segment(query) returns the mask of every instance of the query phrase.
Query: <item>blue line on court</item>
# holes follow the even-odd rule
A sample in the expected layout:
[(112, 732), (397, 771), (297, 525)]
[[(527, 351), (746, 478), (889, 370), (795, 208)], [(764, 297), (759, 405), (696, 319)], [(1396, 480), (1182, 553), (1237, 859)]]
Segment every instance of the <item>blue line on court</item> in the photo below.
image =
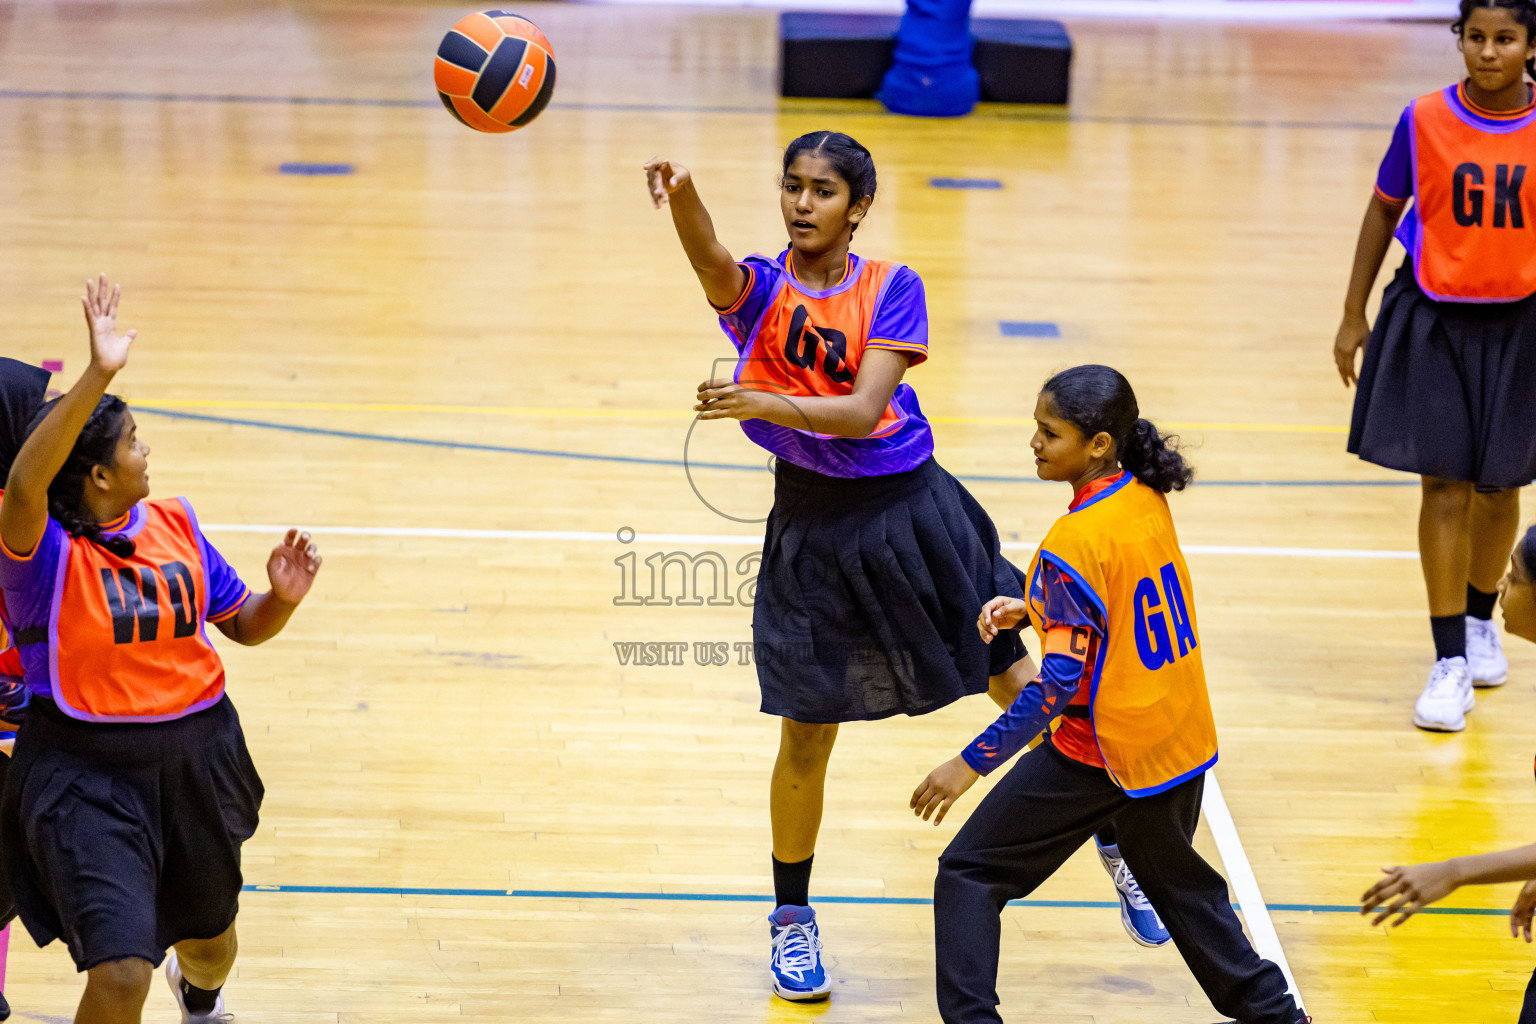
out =
[(989, 178), (972, 178), (936, 177), (930, 179), (929, 186), (939, 189), (968, 190), (1001, 190), (1004, 186), (1000, 180)]
[(322, 176), (349, 175), (354, 172), (354, 165), (347, 163), (286, 162), (280, 165), (279, 170), (282, 174), (306, 176)]
[[(675, 893), (563, 890), (287, 885), (248, 885), (242, 888), (246, 892), (346, 895), (426, 896), (590, 900), (747, 903), (772, 902), (772, 895), (733, 893)], [(833, 904), (929, 906), (933, 899), (924, 897), (885, 897), (819, 896), (816, 902)], [(1010, 900), (1011, 905), (1039, 908), (1075, 909), (1114, 909), (1121, 905), (1114, 901), (1045, 900)], [(1358, 905), (1298, 904), (1267, 904), (1269, 911), (1290, 912), (1360, 914)], [(1418, 911), (1424, 914), (1472, 916), (1504, 916), (1507, 910), (1488, 908), (1429, 907)]]
[[(414, 99), (288, 96), (269, 96), (242, 94), (0, 89), (0, 99), (62, 99), (66, 100), (164, 102), (427, 109), (440, 107), (438, 100)], [(1394, 126), (1387, 122), (1235, 119), (1125, 115), (1054, 114), (1028, 110), (1002, 112), (989, 110), (990, 119), (1024, 122), (1110, 124), (1156, 127), (1202, 127), (1316, 130), (1385, 131)], [(784, 109), (779, 105), (708, 105), (554, 102), (551, 108), (609, 112), (720, 114), (780, 114)], [(888, 116), (883, 109), (870, 106), (830, 107), (818, 104), (817, 112), (845, 116)]]
[(999, 332), (1006, 337), (1018, 337), (1059, 339), (1062, 335), (1059, 326), (1053, 322), (1017, 321), (999, 321)]
[[(577, 460), (680, 468), (685, 467), (754, 472), (768, 472), (764, 464), (737, 464), (592, 453), (498, 445), (343, 430), (168, 410), (149, 407), (136, 407), (136, 413), (186, 420), (256, 428), (316, 436), (426, 447)], [(1419, 485), (1417, 479), (1368, 481), (1324, 480), (1199, 480), (1201, 486), (1243, 487), (1402, 487)], [(954, 474), (959, 480), (970, 482), (1038, 484), (1047, 483), (1035, 477), (971, 474)]]

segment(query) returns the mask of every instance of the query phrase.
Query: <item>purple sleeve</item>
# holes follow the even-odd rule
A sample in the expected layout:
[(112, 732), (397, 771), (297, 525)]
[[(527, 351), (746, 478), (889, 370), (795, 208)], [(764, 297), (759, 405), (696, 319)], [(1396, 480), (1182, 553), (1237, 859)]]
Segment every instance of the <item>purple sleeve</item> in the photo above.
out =
[(205, 565), (210, 591), (207, 621), (215, 623), (236, 613), (249, 597), (251, 593), (250, 589), (206, 537), (201, 536), (205, 558)]
[(885, 285), (872, 319), (866, 347), (891, 349), (911, 353), (910, 366), (926, 361), (928, 353), (928, 321), (924, 288), (921, 279), (916, 272), (905, 266), (894, 269)]
[[(1040, 674), (1026, 686), (1008, 709), (960, 754), (977, 773), (985, 775), (1008, 761), (1046, 728), (1074, 698), (1086, 663), (1073, 655), (1048, 651), (1042, 657)], [(1088, 628), (1102, 637), (1104, 633), (1097, 609), (1079, 584), (1050, 563), (1042, 561), (1039, 578), (1044, 589), (1045, 616), (1049, 629)]]
[(716, 309), (722, 328), (739, 351), (745, 347), (758, 320), (763, 313), (778, 281), (780, 270), (775, 263), (755, 254), (738, 264), (747, 275), (747, 284), (734, 304), (726, 309)]
[(31, 555), (24, 559), (17, 558), (0, 543), (0, 587), (14, 595), (7, 598), (9, 617), (22, 627), (34, 625), (31, 609), (35, 598), (50, 596), (61, 545), (66, 541), (67, 535), (62, 527), (50, 517), (43, 534)]
[(1376, 194), (1388, 203), (1399, 204), (1407, 201), (1413, 194), (1411, 150), (1411, 121), (1413, 108), (1411, 104), (1404, 111), (1394, 130), (1391, 142), (1379, 168), (1375, 186)]

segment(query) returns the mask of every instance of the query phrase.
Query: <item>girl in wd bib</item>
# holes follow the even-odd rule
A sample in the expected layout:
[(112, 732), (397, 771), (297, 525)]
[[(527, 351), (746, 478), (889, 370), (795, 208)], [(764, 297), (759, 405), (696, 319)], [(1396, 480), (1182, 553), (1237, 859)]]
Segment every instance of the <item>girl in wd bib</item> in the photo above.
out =
[(978, 777), (1002, 766), (1055, 719), (1062, 720), (1051, 738), (1024, 755), (978, 806), (940, 858), (934, 907), (939, 1009), (946, 1024), (1000, 1022), (996, 989), (1001, 911), (1009, 900), (1028, 896), (1088, 839), (1111, 828), (1121, 856), (1214, 1006), (1245, 1024), (1296, 1024), (1304, 1020), (1278, 967), (1256, 955), (1232, 909), (1225, 881), (1192, 848), (1206, 772), (1217, 760), (1216, 735), (1208, 699), (1191, 582), (1164, 495), (1187, 485), (1194, 474), (1139, 411), (1127, 379), (1110, 367), (1090, 365), (1065, 370), (1047, 381), (1036, 402), (1033, 447), (1039, 477), (1069, 483), (1074, 495), (1068, 511), (1049, 531), (1031, 565), (1026, 599), (1001, 594), (982, 606), (977, 628), (987, 641), (1027, 619), (1043, 638), (1042, 670), (998, 720), (956, 757), (932, 771), (911, 797), (914, 812), (937, 823)]
[[(1356, 353), (1364, 344), (1347, 450), (1376, 464), (1422, 476), (1418, 538), (1436, 658), (1414, 712), (1414, 724), (1426, 730), (1461, 731), (1475, 702), (1473, 689), (1501, 686), (1509, 669), (1492, 616), (1496, 586), (1518, 526), (1518, 490), (1536, 476), (1536, 244), (1536, 167), (1536, 108), (1525, 77), (1536, 56), (1536, 3), (1531, 0), (1462, 0), (1455, 25), (1468, 74), (1465, 80), (1410, 102), (1397, 125), (1362, 226), (1334, 353), (1345, 386), (1356, 380)], [(1409, 254), (1384, 293), (1373, 330), (1364, 317), (1369, 292), (1395, 233)]]
[(117, 292), (101, 277), (83, 299), (91, 337), (89, 366), (65, 396), (43, 406), (9, 473), (0, 507), (0, 576), (7, 621), (14, 627), (30, 701), (0, 805), (0, 855), (22, 921), (40, 946), (61, 937), (87, 981), (76, 1019), (79, 1024), (138, 1024), (154, 968), (163, 960), (184, 1021), (226, 1021), (221, 989), (235, 958), (241, 844), (254, 833), (263, 790), (224, 686), (224, 668), (205, 631), (209, 622), (239, 644), (259, 644), (279, 633), (313, 582), (321, 561), (307, 534), (290, 531), (268, 559), (269, 592), (254, 596), (203, 535), (185, 499), (148, 500), (147, 447), (138, 439), (132, 414), (105, 389), (125, 364), (136, 332), (116, 333)]
[(738, 354), (733, 379), (707, 381), (698, 387), (699, 418), (740, 420), (747, 436), (776, 456), (775, 487), (753, 607), (753, 633), (763, 712), (781, 718), (781, 740), (770, 793), (776, 909), (770, 919), (773, 990), (788, 1000), (822, 999), (832, 987), (821, 962), (819, 928), (808, 898), (811, 864), (822, 814), (825, 773), (840, 723), (928, 713), (967, 695), (988, 692), (1004, 707), (1035, 672), (1016, 630), (1006, 632), (988, 649), (970, 628), (975, 606), (994, 592), (1024, 597), (1022, 577), (1001, 554), (997, 530), (975, 499), (933, 459), (932, 431), (904, 374), (928, 357), (928, 322), (922, 281), (910, 267), (853, 255), (850, 240), (876, 196), (876, 171), (868, 150), (844, 134), (817, 131), (792, 141), (783, 157), (779, 202), (790, 246), (776, 256), (753, 255), (738, 264), (722, 246), (686, 168), (659, 158), (646, 165), (653, 201), (670, 205), (675, 228), (707, 297)]

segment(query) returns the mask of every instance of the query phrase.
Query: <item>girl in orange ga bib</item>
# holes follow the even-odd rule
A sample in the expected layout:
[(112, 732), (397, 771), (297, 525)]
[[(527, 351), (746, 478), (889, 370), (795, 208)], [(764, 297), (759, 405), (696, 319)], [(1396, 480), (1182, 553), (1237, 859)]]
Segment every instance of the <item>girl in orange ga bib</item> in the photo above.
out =
[[(1418, 538), (1436, 658), (1412, 718), (1422, 730), (1461, 731), (1475, 702), (1473, 689), (1501, 686), (1509, 669), (1492, 616), (1496, 586), (1519, 524), (1518, 489), (1536, 479), (1536, 234), (1536, 110), (1525, 74), (1536, 74), (1536, 3), (1531, 0), (1462, 0), (1455, 26), (1467, 72), (1465, 80), (1412, 101), (1397, 124), (1362, 225), (1334, 355), (1346, 387), (1356, 379), (1356, 352), (1365, 344), (1347, 448), (1369, 462), (1422, 476)], [(1409, 254), (1384, 294), (1373, 329), (1366, 322), (1365, 302), (1395, 232)]]
[(757, 581), (752, 628), (763, 711), (782, 720), (770, 798), (775, 909), (770, 919), (772, 985), (781, 998), (824, 999), (832, 986), (822, 964), (819, 926), (809, 902), (809, 878), (822, 812), (825, 772), (840, 723), (932, 712), (964, 696), (986, 692), (1006, 707), (1035, 670), (1016, 631), (1007, 631), (988, 648), (970, 625), (978, 602), (997, 592), (1024, 597), (1022, 576), (1004, 557), (992, 521), (964, 487), (934, 461), (932, 433), (905, 372), (928, 357), (928, 320), (922, 280), (911, 268), (850, 253), (851, 239), (876, 195), (876, 170), (868, 150), (841, 132), (815, 132), (793, 140), (783, 156), (779, 203), (790, 245), (777, 256), (753, 255), (738, 264), (720, 242), (686, 167), (658, 158), (645, 167), (654, 203), (669, 205), (682, 247), (738, 356), (732, 380), (705, 381), (697, 390), (699, 419), (739, 419), (747, 436), (776, 456), (774, 496)]
[(185, 1022), (226, 1020), (221, 988), (235, 958), (241, 845), (255, 830), (263, 789), (224, 685), (224, 670), (204, 628), (210, 621), (236, 643), (258, 644), (278, 634), (313, 583), (321, 561), (307, 535), (291, 530), (267, 562), (271, 591), (254, 596), (203, 535), (185, 499), (149, 501), (146, 447), (138, 440), (132, 414), (105, 389), (126, 363), (135, 332), (120, 337), (114, 325), (119, 294), (101, 277), (83, 299), (91, 335), (89, 366), (67, 394), (42, 408), (9, 473), (0, 505), (0, 580), (8, 623), (14, 626), (30, 700), (0, 803), (0, 855), (19, 915), (39, 946), (61, 937), (87, 980), (77, 1024), (138, 1024), (154, 968), (162, 961)]
[(1289, 993), (1282, 971), (1256, 954), (1233, 911), (1225, 881), (1192, 847), (1206, 772), (1217, 760), (1217, 741), (1206, 687), (1192, 585), (1164, 495), (1184, 488), (1194, 474), (1139, 411), (1130, 384), (1107, 366), (1087, 365), (1062, 371), (1046, 382), (1037, 400), (1033, 447), (1039, 477), (1070, 483), (1074, 496), (1068, 512), (1052, 526), (1030, 566), (1027, 599), (999, 595), (983, 606), (977, 628), (988, 639), (1027, 618), (1042, 637), (1041, 671), (997, 722), (956, 757), (930, 773), (910, 800), (915, 813), (939, 820), (976, 779), (1004, 764), (1058, 717), (1061, 724), (1049, 740), (1028, 752), (984, 798), (940, 858), (934, 901), (938, 1004), (945, 1024), (999, 1023), (997, 986), (1001, 911), (1009, 900), (1027, 897), (1090, 837), (1112, 828), (1119, 851), (1213, 1005), (1244, 1024), (1298, 1024), (1306, 1019)]

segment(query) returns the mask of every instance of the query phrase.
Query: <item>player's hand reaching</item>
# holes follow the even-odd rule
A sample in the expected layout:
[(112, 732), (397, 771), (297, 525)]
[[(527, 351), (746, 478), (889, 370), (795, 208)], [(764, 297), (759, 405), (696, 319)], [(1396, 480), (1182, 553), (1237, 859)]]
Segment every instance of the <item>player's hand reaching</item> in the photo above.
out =
[(1523, 937), (1527, 943), (1532, 943), (1533, 912), (1536, 912), (1536, 879), (1524, 883), (1510, 912), (1511, 935), (1517, 938)]
[(1389, 922), (1393, 928), (1399, 926), (1419, 910), (1446, 897), (1460, 885), (1456, 869), (1450, 860), (1413, 865), (1383, 868), (1384, 876), (1361, 896), (1361, 915), (1367, 914), (1386, 903), (1386, 906), (1371, 921), (1372, 926), (1381, 924), (1396, 914), (1396, 919)]
[(1337, 333), (1334, 348), (1334, 356), (1338, 371), (1346, 388), (1359, 380), (1356, 359), (1357, 353), (1363, 348), (1370, 334), (1370, 326), (1363, 315), (1346, 313)]
[(654, 205), (657, 209), (666, 204), (669, 196), (691, 181), (691, 173), (685, 166), (660, 157), (655, 157), (645, 164), (648, 188)]
[(267, 564), (267, 571), (273, 595), (283, 601), (295, 605), (301, 602), (308, 593), (323, 562), (308, 532), (290, 529), (280, 544), (273, 549)]
[(116, 315), (120, 297), (120, 285), (109, 288), (104, 272), (95, 282), (88, 279), (82, 302), (90, 334), (91, 364), (110, 375), (120, 371), (126, 364), (130, 348), (137, 335), (136, 330), (128, 330), (124, 336), (116, 332)]
[(909, 804), (915, 815), (927, 820), (936, 812), (933, 822), (935, 826), (941, 823), (950, 808), (981, 776), (960, 756), (958, 755), (933, 770), (915, 790)]
[(1001, 630), (1012, 628), (1027, 617), (1027, 608), (1024, 602), (1014, 598), (999, 596), (987, 602), (979, 614), (977, 624), (980, 637), (984, 642), (989, 643), (996, 637)]

